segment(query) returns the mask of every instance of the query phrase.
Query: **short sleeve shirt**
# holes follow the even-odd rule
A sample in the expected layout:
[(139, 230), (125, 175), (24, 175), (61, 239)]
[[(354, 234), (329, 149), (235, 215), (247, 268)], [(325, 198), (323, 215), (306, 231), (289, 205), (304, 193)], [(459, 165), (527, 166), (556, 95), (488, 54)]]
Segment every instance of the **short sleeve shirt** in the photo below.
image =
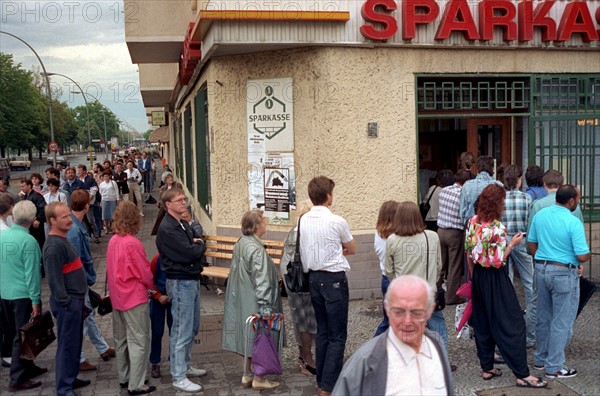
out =
[(504, 226), (500, 221), (496, 220), (487, 225), (480, 224), (477, 216), (473, 216), (469, 221), (468, 227), (466, 232), (465, 249), (472, 259), (474, 263), (486, 267), (492, 267), (499, 268), (504, 264), (506, 248), (507, 244), (506, 239), (506, 230)]
[(579, 265), (576, 256), (589, 253), (589, 248), (586, 241), (583, 223), (566, 208), (559, 205), (553, 205), (539, 211), (535, 216), (532, 222), (531, 227), (527, 236), (529, 242), (538, 243), (538, 248), (535, 255), (535, 260), (549, 260), (567, 264)]
[(309, 270), (318, 271), (338, 272), (350, 270), (350, 266), (346, 258), (343, 254), (342, 243), (349, 243), (353, 238), (347, 221), (340, 216), (333, 214), (326, 206), (314, 206), (309, 212), (302, 216), (300, 220), (300, 251), (305, 273)]

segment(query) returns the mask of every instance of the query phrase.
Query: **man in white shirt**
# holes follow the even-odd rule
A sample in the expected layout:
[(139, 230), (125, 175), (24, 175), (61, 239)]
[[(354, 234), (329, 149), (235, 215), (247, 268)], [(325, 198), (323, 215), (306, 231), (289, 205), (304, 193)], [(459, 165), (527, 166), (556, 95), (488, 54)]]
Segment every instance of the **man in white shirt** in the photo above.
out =
[(318, 392), (320, 396), (330, 395), (342, 368), (347, 332), (349, 294), (346, 273), (351, 268), (345, 256), (354, 254), (356, 247), (347, 221), (331, 212), (329, 208), (333, 201), (334, 181), (324, 176), (312, 178), (308, 185), (308, 193), (314, 207), (300, 219), (300, 247), (301, 257), (305, 272), (309, 272), (309, 280), (310, 292), (317, 322), (316, 355)]
[(372, 339), (358, 349), (346, 363), (333, 391), (334, 395), (454, 395), (451, 371), (445, 348), (431, 331), (426, 329), (426, 324), (432, 313), (435, 305), (433, 290), (426, 280), (414, 275), (404, 275), (395, 279), (390, 283), (384, 304), (390, 323), (390, 328), (384, 333)]

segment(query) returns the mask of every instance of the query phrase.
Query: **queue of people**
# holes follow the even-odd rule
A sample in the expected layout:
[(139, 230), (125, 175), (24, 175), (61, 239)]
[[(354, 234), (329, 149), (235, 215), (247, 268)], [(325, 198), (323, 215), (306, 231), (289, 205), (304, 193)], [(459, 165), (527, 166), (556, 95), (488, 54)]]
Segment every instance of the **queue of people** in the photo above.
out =
[[(304, 270), (308, 274), (309, 293), (287, 291), (298, 354), (297, 365), (302, 374), (315, 377), (318, 396), (377, 394), (454, 394), (446, 325), (444, 307), (467, 303), (456, 291), (467, 278), (472, 281), (472, 325), (482, 376), (487, 381), (503, 374), (500, 368), (494, 367), (496, 347), (514, 376), (516, 387), (546, 388), (548, 381), (531, 373), (527, 361), (527, 348), (535, 346), (533, 370), (542, 370), (548, 379), (573, 377), (578, 371), (566, 366), (564, 351), (571, 338), (578, 297), (578, 279), (589, 253), (580, 216), (578, 188), (564, 184), (563, 176), (551, 169), (541, 176), (547, 196), (535, 189), (522, 193), (522, 170), (515, 165), (504, 166), (502, 180), (493, 179), (494, 160), (483, 155), (477, 159), (478, 176), (471, 178), (471, 168), (438, 172), (438, 188), (429, 188), (427, 200), (435, 200), (436, 216), (425, 217), (414, 202), (385, 201), (380, 208), (374, 242), (382, 275), (383, 315), (374, 338), (358, 349), (344, 365), (349, 313), (348, 257), (357, 251), (348, 221), (332, 212), (335, 181), (322, 175), (308, 182), (309, 201), (299, 212), (299, 221), (286, 238), (280, 273), (261, 240), (267, 230), (267, 220), (259, 209), (248, 211), (241, 219), (241, 237), (235, 245), (225, 297), (222, 348), (244, 357), (240, 386), (258, 391), (277, 388), (281, 383), (254, 372), (252, 364), (253, 331), (244, 333), (246, 319), (253, 314), (265, 316), (284, 312), (278, 283), (298, 244)], [(161, 378), (161, 347), (165, 318), (169, 328), (169, 365), (173, 389), (189, 393), (202, 392), (202, 383), (192, 379), (205, 376), (208, 371), (192, 363), (191, 349), (200, 327), (200, 281), (206, 248), (201, 228), (189, 214), (186, 195), (172, 174), (166, 174), (164, 187), (160, 191), (160, 215), (155, 224), (157, 255), (150, 261), (137, 234), (144, 223), (139, 179), (151, 185), (151, 166), (144, 176), (129, 159), (126, 172), (118, 162), (113, 173), (109, 162), (96, 169), (102, 181), (99, 185), (83, 166), (65, 169), (66, 180), (56, 187), (56, 170), (49, 168), (47, 200), (36, 191), (31, 180), (22, 181), (22, 200), (16, 204), (10, 194), (0, 194), (0, 243), (16, 240), (35, 253), (12, 266), (0, 265), (0, 305), (13, 321), (2, 324), (1, 345), (2, 358), (10, 351), (11, 378), (9, 392), (31, 389), (42, 385), (34, 378), (48, 370), (19, 358), (19, 344), (13, 332), (33, 315), (40, 314), (41, 262), (50, 288), (50, 306), (57, 323), (56, 394), (71, 395), (90, 382), (77, 377), (86, 361), (81, 349), (84, 336), (88, 336), (104, 361), (116, 356), (119, 385), (133, 395), (152, 393), (157, 388), (145, 379), (149, 362), (152, 378)], [(97, 328), (87, 289), (97, 281), (89, 241), (99, 239), (101, 230), (113, 233), (107, 248), (106, 281), (111, 294), (114, 348), (109, 347)], [(513, 272), (516, 267), (524, 286), (526, 308), (524, 316), (513, 285)], [(97, 225), (94, 208), (99, 194), (104, 227)], [(12, 281), (15, 271), (27, 275), (26, 282)], [(551, 307), (561, 306), (568, 314), (557, 316)], [(531, 180), (539, 179), (539, 169), (531, 168)], [(559, 286), (568, 291), (558, 296), (551, 291)], [(132, 192), (137, 204), (123, 197)], [(286, 334), (274, 331), (275, 342)], [(47, 222), (47, 235), (38, 231)], [(5, 220), (11, 215), (12, 227)]]

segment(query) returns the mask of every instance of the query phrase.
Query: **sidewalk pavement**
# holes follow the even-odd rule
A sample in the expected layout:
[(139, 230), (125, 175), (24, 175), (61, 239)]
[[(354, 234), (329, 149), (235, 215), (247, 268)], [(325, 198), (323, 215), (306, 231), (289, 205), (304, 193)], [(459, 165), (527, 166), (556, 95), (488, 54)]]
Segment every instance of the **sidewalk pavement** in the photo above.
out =
[[(459, 365), (454, 375), (455, 390), (457, 395), (548, 395), (565, 394), (600, 395), (600, 293), (596, 293), (575, 324), (574, 336), (567, 350), (567, 365), (578, 370), (577, 378), (550, 381), (549, 389), (530, 390), (514, 387), (515, 379), (506, 365), (499, 365), (505, 374), (490, 381), (482, 381), (474, 341), (456, 340), (454, 327), (454, 307), (445, 308), (446, 321), (450, 338), (449, 355), (452, 363)], [(205, 387), (203, 395), (258, 395), (257, 391), (241, 388), (242, 357), (220, 350), (220, 331), (225, 297), (217, 295), (211, 286), (211, 290), (201, 287), (201, 332), (196, 339), (193, 351), (193, 360), (199, 366), (208, 370), (208, 374), (199, 381)], [(127, 391), (120, 389), (118, 382), (116, 358), (104, 363), (87, 338), (83, 344), (88, 362), (98, 366), (98, 371), (81, 372), (79, 378), (91, 380), (91, 385), (76, 391), (82, 396), (127, 395)], [(370, 299), (350, 301), (349, 327), (346, 357), (371, 337), (381, 319), (381, 300)], [(315, 380), (301, 374), (295, 364), (298, 352), (294, 346), (287, 346), (283, 352), (282, 361), (284, 374), (273, 379), (281, 382), (281, 386), (264, 394), (314, 396), (316, 392)], [(15, 395), (55, 395), (54, 360), (57, 346), (55, 342), (36, 359), (36, 365), (49, 368), (49, 373), (36, 378), (43, 382), (43, 386), (34, 390), (20, 392)], [(144, 225), (138, 236), (143, 243), (149, 260), (157, 253), (154, 236), (150, 236), (158, 208), (153, 205), (144, 205)], [(155, 395), (180, 395), (171, 386), (168, 359), (168, 337), (165, 333), (163, 344), (162, 378), (154, 379), (147, 375), (151, 385), (158, 386)], [(106, 250), (110, 236), (102, 236), (100, 245), (92, 243), (92, 253), (97, 273), (97, 283), (93, 287), (99, 294), (103, 292), (106, 273), (105, 268)], [(114, 346), (112, 331), (112, 314), (102, 317), (97, 315), (96, 319), (103, 334), (110, 346)], [(9, 369), (3, 367), (0, 371), (0, 395), (13, 395), (8, 392)], [(45, 278), (42, 282), (42, 299), (43, 309), (49, 309), (49, 292)], [(523, 294), (518, 279), (515, 286), (521, 299)], [(285, 325), (288, 334), (293, 335), (290, 320)], [(290, 318), (288, 303), (284, 302), (286, 317)], [(531, 365), (533, 349), (528, 349), (528, 358)], [(288, 336), (289, 344), (293, 344), (293, 336)], [(533, 375), (541, 374), (532, 370)], [(158, 198), (155, 188), (154, 197)]]

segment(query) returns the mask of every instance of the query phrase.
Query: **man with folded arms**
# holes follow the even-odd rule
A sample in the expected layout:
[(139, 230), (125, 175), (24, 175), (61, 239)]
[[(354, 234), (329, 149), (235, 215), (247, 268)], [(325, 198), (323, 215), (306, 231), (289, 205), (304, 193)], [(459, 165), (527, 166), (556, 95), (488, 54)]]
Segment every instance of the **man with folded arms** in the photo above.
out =
[(12, 334), (17, 334), (14, 338), (12, 349), (12, 357), (10, 371), (9, 393), (40, 387), (42, 383), (31, 379), (46, 372), (47, 369), (36, 366), (33, 361), (20, 358), (20, 346), (18, 334), (18, 329), (28, 322), (31, 317), (41, 315), (40, 297), (41, 293), (41, 273), (40, 269), (41, 253), (38, 243), (28, 230), (36, 217), (36, 206), (30, 201), (20, 201), (13, 207), (13, 226), (0, 234), (0, 294), (6, 313), (10, 316), (15, 327)]
[(536, 328), (537, 347), (534, 353), (534, 369), (545, 370), (546, 378), (569, 378), (578, 375), (576, 370), (565, 366), (565, 349), (571, 340), (573, 333), (573, 326), (578, 309), (580, 293), (580, 283), (579, 278), (583, 272), (583, 263), (590, 259), (590, 251), (586, 241), (583, 223), (571, 213), (578, 207), (580, 191), (574, 185), (562, 185), (556, 192), (556, 204), (541, 210), (534, 216), (528, 235), (528, 246), (534, 258), (537, 290), (537, 310), (538, 320)]
[(159, 227), (156, 242), (161, 262), (161, 269), (166, 273), (166, 290), (170, 302), (173, 321), (170, 334), (170, 369), (172, 377), (172, 386), (180, 391), (194, 393), (202, 391), (202, 386), (189, 380), (188, 377), (200, 377), (207, 374), (206, 370), (191, 366), (191, 351), (194, 339), (198, 333), (200, 324), (200, 274), (203, 269), (203, 256), (206, 249), (204, 244), (200, 238), (195, 238), (190, 224), (181, 218), (187, 210), (187, 200), (183, 190), (174, 187), (164, 192), (161, 197), (162, 203), (166, 210), (166, 214)]
[(50, 226), (50, 230), (43, 251), (43, 259), (50, 292), (50, 304), (53, 315), (56, 319), (57, 337), (57, 349), (55, 362), (56, 378), (56, 396), (76, 396), (74, 389), (89, 385), (90, 381), (77, 379), (80, 367), (80, 355), (82, 346), (84, 297), (87, 290), (86, 276), (81, 259), (72, 244), (65, 238), (72, 225), (70, 210), (66, 203), (54, 202), (46, 206), (46, 217)]
[(347, 335), (349, 300), (349, 291), (346, 272), (350, 270), (350, 266), (345, 256), (355, 254), (356, 246), (347, 221), (341, 217), (332, 213), (329, 209), (333, 202), (333, 190), (336, 182), (324, 175), (312, 179), (308, 185), (308, 193), (314, 207), (302, 217), (300, 224), (300, 253), (305, 272), (309, 272), (309, 288), (317, 322), (316, 355), (318, 396), (329, 396), (341, 372)]

